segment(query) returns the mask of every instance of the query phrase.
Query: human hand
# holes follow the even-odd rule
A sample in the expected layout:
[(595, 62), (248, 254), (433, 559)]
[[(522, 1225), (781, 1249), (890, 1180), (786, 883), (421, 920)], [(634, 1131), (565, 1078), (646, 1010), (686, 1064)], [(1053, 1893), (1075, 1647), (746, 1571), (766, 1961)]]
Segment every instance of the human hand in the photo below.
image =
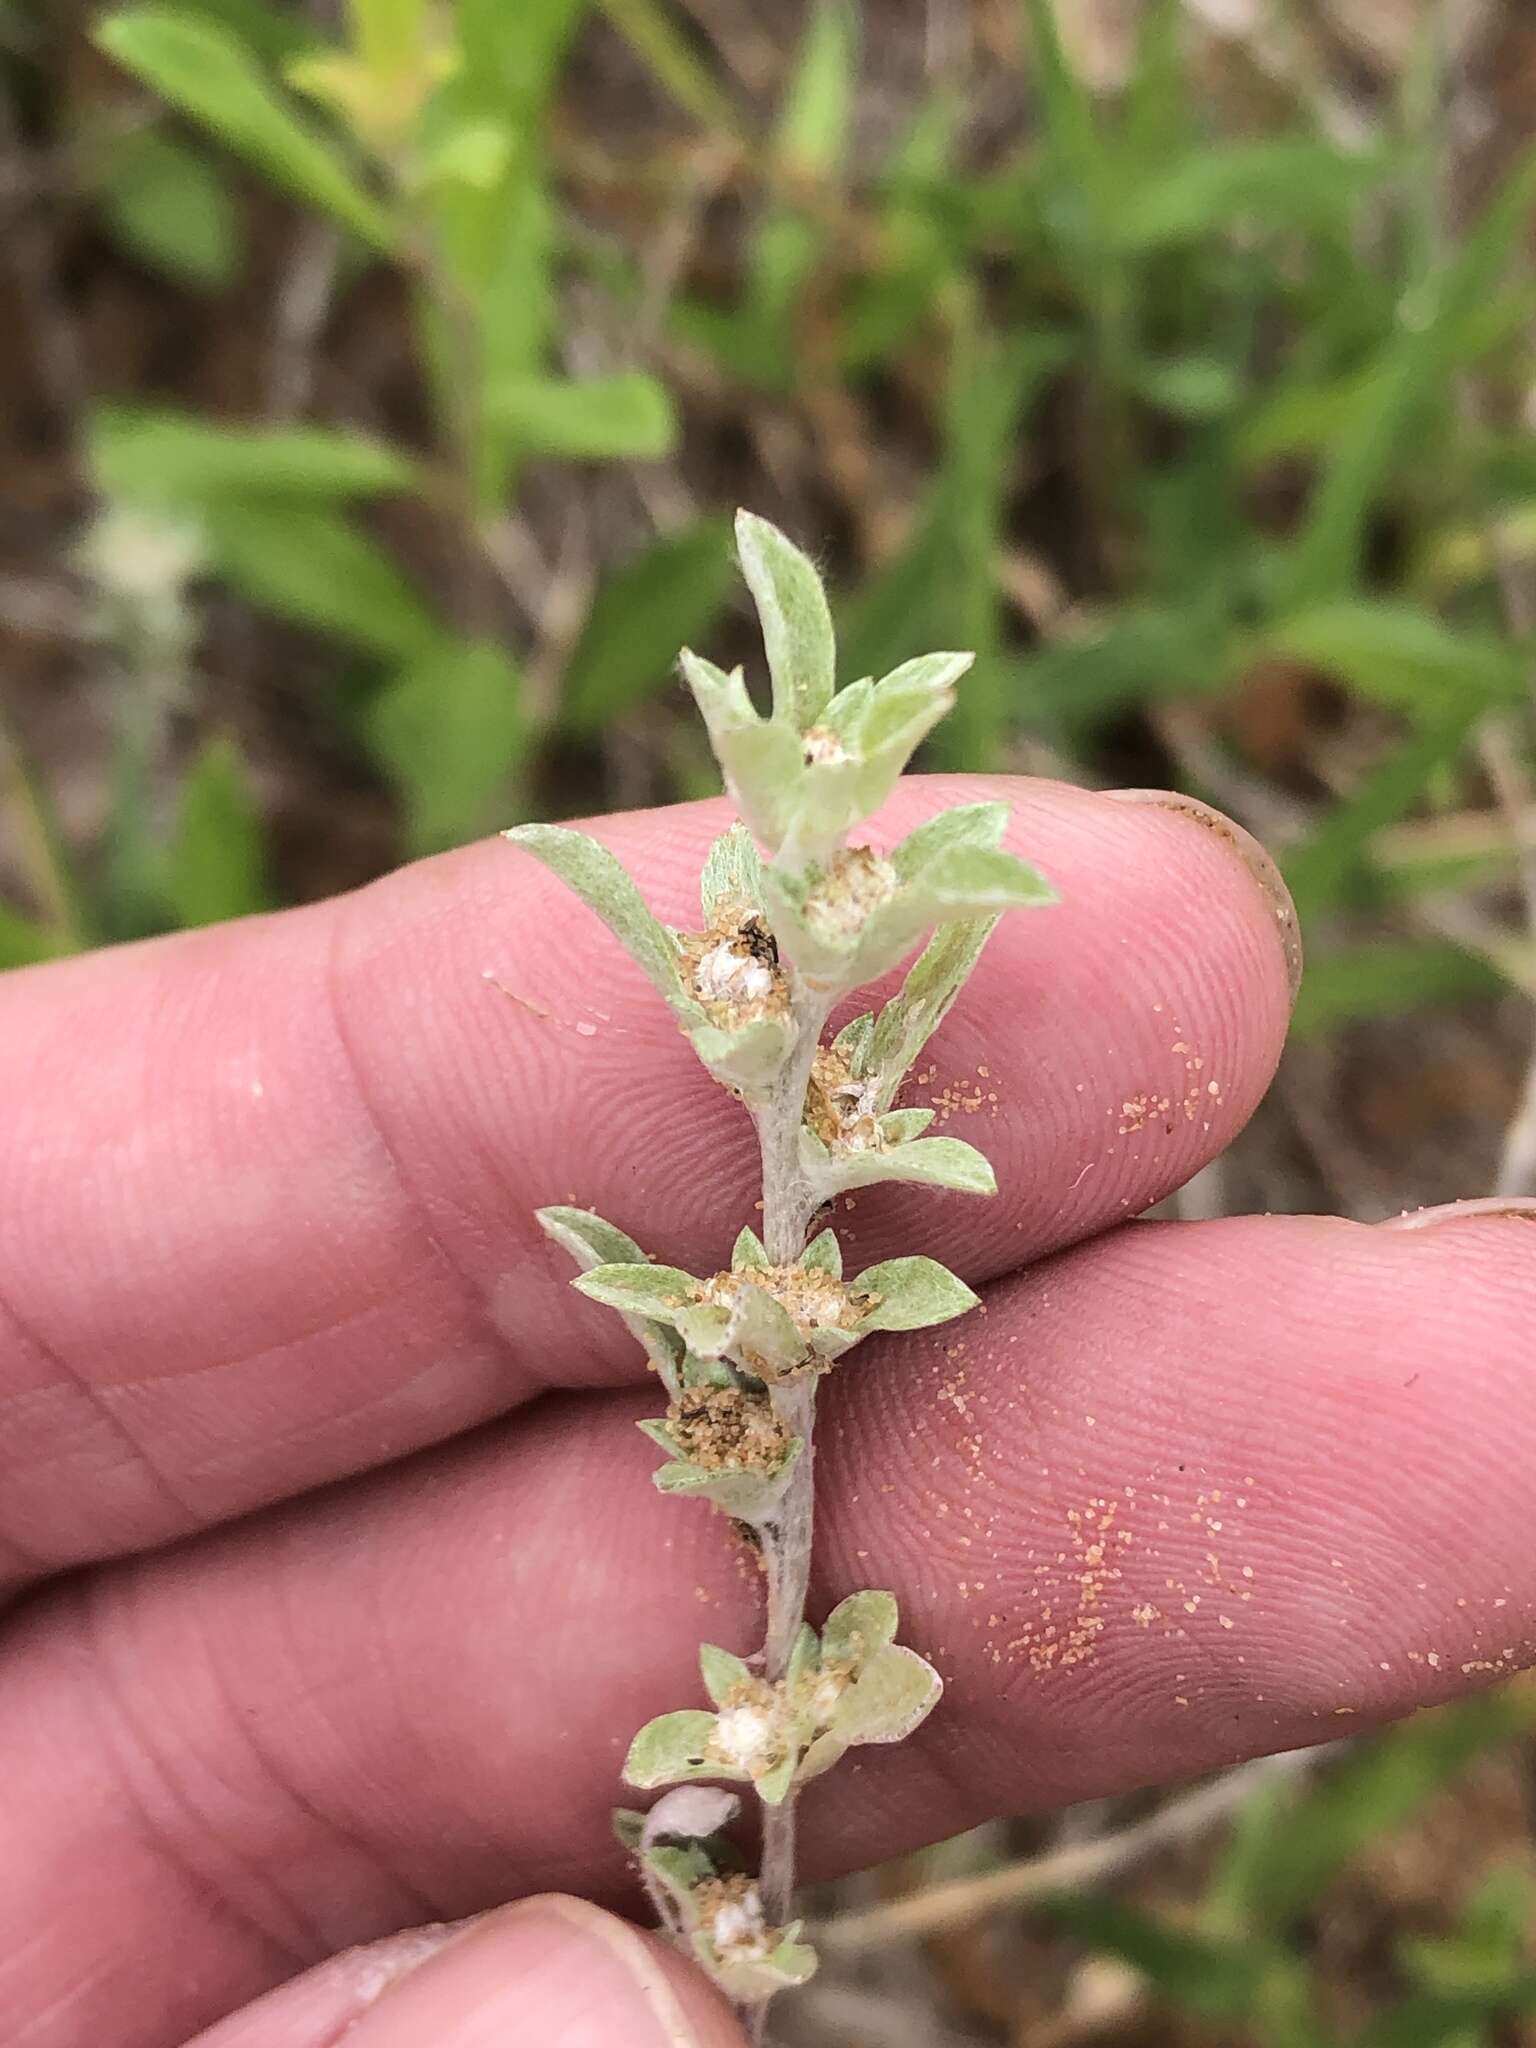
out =
[[(697, 1636), (748, 1648), (761, 1593), (718, 1518), (661, 1502), (633, 1422), (658, 1405), (617, 1322), (576, 1294), (531, 1213), (544, 1202), (590, 1203), (663, 1258), (706, 1269), (750, 1216), (757, 1156), (747, 1119), (705, 1076), (636, 969), (550, 878), (494, 843), (412, 868), (348, 900), (14, 975), (0, 991), (0, 1580), (11, 1597), (0, 1661), (7, 1873), (0, 1911), (0, 2007), (20, 2048), (329, 2048), (468, 2048), (504, 2039), (624, 2048), (739, 2041), (708, 1988), (658, 1943), (569, 1898), (507, 1907), (463, 1931), (396, 1933), (542, 1893), (628, 1900), (608, 1817), (632, 1729), (692, 1694)], [(879, 835), (960, 797), (1006, 796), (1014, 843), (1057, 883), (1061, 906), (1005, 922), (920, 1069), (952, 1132), (978, 1134), (1003, 1190), (991, 1203), (898, 1188), (860, 1194), (838, 1227), (860, 1263), (921, 1247), (983, 1287), (986, 1312), (926, 1336), (870, 1343), (826, 1390), (817, 1609), (854, 1584), (885, 1584), (950, 1689), (920, 1736), (817, 1787), (804, 1808), (812, 1874), (858, 1866), (1001, 1812), (1106, 1793), (1350, 1731), (1486, 1680), (1533, 1655), (1527, 1477), (1536, 1451), (1536, 1235), (1509, 1214), (1436, 1213), (1393, 1229), (1311, 1217), (1116, 1227), (1183, 1182), (1242, 1127), (1273, 1071), (1289, 1010), (1287, 913), (1229, 827), (1161, 798), (1124, 803), (1044, 783), (910, 782)], [(663, 915), (681, 922), (720, 805), (612, 819), (601, 829)]]

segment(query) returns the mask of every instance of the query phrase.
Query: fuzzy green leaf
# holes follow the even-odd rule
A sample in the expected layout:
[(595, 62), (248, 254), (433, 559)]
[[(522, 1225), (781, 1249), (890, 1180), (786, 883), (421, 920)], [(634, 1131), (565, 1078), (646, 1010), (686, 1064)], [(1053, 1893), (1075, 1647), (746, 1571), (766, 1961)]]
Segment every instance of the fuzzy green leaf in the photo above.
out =
[(958, 1316), (977, 1306), (980, 1298), (961, 1280), (936, 1261), (924, 1256), (910, 1256), (883, 1262), (863, 1271), (853, 1284), (856, 1290), (875, 1292), (880, 1298), (875, 1308), (859, 1322), (861, 1331), (900, 1331), (934, 1326)]
[(732, 1357), (767, 1379), (793, 1371), (805, 1361), (806, 1340), (785, 1307), (763, 1289), (746, 1279), (738, 1286), (726, 1342)]
[[(907, 1182), (983, 1196), (996, 1194), (996, 1178), (990, 1163), (980, 1151), (961, 1140), (941, 1136), (888, 1145), (886, 1149), (829, 1148), (804, 1142), (813, 1134), (802, 1132), (802, 1167), (820, 1198), (885, 1182)], [(911, 1112), (915, 1116), (931, 1116), (932, 1112)]]
[(822, 1631), (821, 1652), (824, 1663), (850, 1663), (857, 1671), (894, 1640), (899, 1620), (897, 1603), (893, 1595), (884, 1591), (865, 1591), (848, 1596), (839, 1603), (828, 1617)]
[(869, 1070), (867, 1062), (868, 1050), (874, 1035), (876, 1019), (873, 1013), (867, 1012), (855, 1017), (839, 1031), (833, 1041), (833, 1047), (846, 1058), (855, 1077), (861, 1077)]
[(831, 1732), (847, 1745), (892, 1743), (904, 1739), (928, 1716), (943, 1691), (941, 1676), (923, 1658), (909, 1648), (890, 1642), (879, 1649), (867, 1662), (839, 1704)]
[(832, 697), (835, 681), (835, 643), (831, 615), (820, 576), (812, 562), (769, 522), (743, 511), (736, 518), (737, 547), (742, 568), (759, 613), (772, 684), (775, 721), (801, 733), (813, 726)]
[(792, 1439), (776, 1472), (768, 1473), (741, 1467), (702, 1468), (682, 1459), (660, 1466), (652, 1476), (658, 1491), (670, 1497), (706, 1500), (733, 1519), (756, 1526), (771, 1517), (781, 1503), (790, 1470), (804, 1445), (801, 1439)]
[(701, 877), (701, 906), (706, 927), (713, 927), (728, 915), (738, 922), (762, 909), (762, 863), (748, 827), (738, 822), (711, 845)]
[(781, 1804), (794, 1783), (798, 1758), (791, 1750), (777, 1765), (754, 1780), (755, 1788), (760, 1799), (765, 1805), (774, 1806)]
[(683, 1024), (684, 1031), (699, 1059), (718, 1081), (750, 1098), (774, 1079), (787, 1056), (792, 1033), (788, 1017), (768, 1015), (734, 1030), (709, 1022)]
[(738, 1235), (733, 1248), (731, 1264), (733, 1269), (738, 1271), (748, 1267), (762, 1269), (767, 1268), (768, 1260), (764, 1246), (754, 1231), (745, 1225)]
[(954, 922), (940, 927), (913, 965), (897, 995), (882, 1007), (866, 1038), (859, 1041), (856, 1075), (879, 1075), (877, 1105), (888, 1106), (925, 1044), (942, 1022), (975, 967), (998, 921), (995, 916)]
[[(953, 921), (991, 917), (1006, 910), (1050, 904), (1057, 900), (1053, 889), (1033, 867), (1009, 853), (982, 846), (963, 844), (946, 848), (924, 863), (897, 893), (872, 913), (864, 928), (851, 970), (859, 983), (875, 978), (899, 961), (925, 929)], [(902, 846), (892, 853), (892, 863), (901, 869)]]
[(791, 825), (799, 803), (805, 767), (800, 739), (793, 729), (779, 721), (761, 719), (751, 704), (740, 668), (728, 674), (685, 648), (680, 656), (680, 666), (703, 718), (727, 788), (748, 828), (772, 851), (779, 847)]
[(892, 862), (903, 879), (909, 879), (939, 855), (961, 846), (1000, 847), (1009, 816), (1008, 806), (997, 801), (951, 807), (934, 815), (910, 832), (891, 853)]
[(621, 1846), (630, 1854), (638, 1854), (647, 1816), (639, 1810), (617, 1808), (612, 1811), (611, 1820), (614, 1834)]
[(829, 1228), (824, 1230), (809, 1244), (801, 1255), (800, 1264), (808, 1269), (826, 1272), (836, 1279), (841, 1279), (843, 1268), (841, 1246), (834, 1230)]
[(888, 1112), (880, 1117), (879, 1126), (882, 1139), (888, 1145), (904, 1144), (921, 1135), (933, 1122), (937, 1111), (931, 1108), (912, 1108), (905, 1110)]
[(805, 1676), (816, 1668), (820, 1655), (820, 1644), (816, 1631), (808, 1623), (802, 1622), (797, 1634), (786, 1665), (785, 1678), (786, 1687), (792, 1690)]
[(702, 1710), (680, 1710), (657, 1717), (643, 1727), (634, 1738), (624, 1765), (623, 1780), (639, 1789), (651, 1789), (670, 1782), (680, 1782), (701, 1776), (743, 1781), (748, 1775), (739, 1769), (706, 1761), (705, 1752), (715, 1729), (716, 1715)]
[(580, 1273), (571, 1284), (592, 1299), (628, 1315), (657, 1318), (677, 1326), (677, 1312), (696, 1302), (700, 1283), (681, 1269), (650, 1263), (609, 1262)]
[(694, 1935), (692, 1945), (701, 1965), (727, 1998), (740, 2005), (759, 2004), (780, 1992), (804, 1984), (816, 1971), (818, 1960), (815, 1949), (787, 1934), (765, 1958), (722, 1957), (702, 1932)]
[(683, 990), (677, 948), (666, 930), (652, 914), (626, 870), (607, 849), (583, 833), (554, 825), (530, 824), (511, 829), (501, 836), (539, 860), (579, 896), (605, 923), (667, 1001), (690, 1021), (701, 1014), (698, 1006)]
[[(536, 1219), (549, 1237), (566, 1251), (583, 1273), (603, 1265), (649, 1265), (642, 1250), (626, 1234), (590, 1211), (572, 1207), (554, 1206), (535, 1211)], [(645, 1315), (628, 1315), (626, 1320), (660, 1375), (669, 1393), (676, 1394), (682, 1382), (683, 1346), (680, 1336), (666, 1324)]]
[(717, 1708), (723, 1706), (732, 1693), (751, 1681), (751, 1670), (741, 1658), (713, 1644), (702, 1644), (699, 1651), (701, 1674), (706, 1691)]
[(536, 1210), (536, 1219), (547, 1234), (566, 1251), (583, 1272), (604, 1264), (648, 1264), (646, 1256), (639, 1246), (621, 1230), (590, 1210), (556, 1205)]

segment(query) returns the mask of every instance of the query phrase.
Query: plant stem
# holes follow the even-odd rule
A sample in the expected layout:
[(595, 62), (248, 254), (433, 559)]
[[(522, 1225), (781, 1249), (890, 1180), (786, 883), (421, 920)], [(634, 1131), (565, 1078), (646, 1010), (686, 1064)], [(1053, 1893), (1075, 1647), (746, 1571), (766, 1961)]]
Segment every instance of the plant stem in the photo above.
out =
[[(789, 1056), (756, 1115), (762, 1163), (764, 1248), (773, 1266), (792, 1264), (804, 1250), (817, 1201), (800, 1168), (799, 1138), (811, 1069), (830, 1007), (830, 999), (801, 985), (791, 969), (790, 984), (796, 1034)], [(811, 1373), (774, 1391), (779, 1421), (803, 1443), (776, 1515), (761, 1528), (768, 1593), (763, 1676), (772, 1684), (782, 1679), (804, 1618), (814, 1533), (814, 1422), (816, 1379)], [(769, 1925), (782, 1925), (789, 1917), (795, 1870), (796, 1796), (792, 1789), (779, 1806), (763, 1808), (763, 1857), (758, 1886)]]

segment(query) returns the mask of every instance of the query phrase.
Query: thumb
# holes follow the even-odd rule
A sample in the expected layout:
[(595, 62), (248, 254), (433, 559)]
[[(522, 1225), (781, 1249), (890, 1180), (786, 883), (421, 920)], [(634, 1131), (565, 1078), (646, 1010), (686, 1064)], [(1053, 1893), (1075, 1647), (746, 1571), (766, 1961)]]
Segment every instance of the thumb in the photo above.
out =
[(745, 2048), (744, 2035), (710, 1984), (667, 1944), (576, 1898), (548, 1894), (505, 1907), (458, 1926), (417, 1931), (339, 1956), (199, 2035), (189, 2048), (331, 2048), (342, 2034), (354, 2048), (612, 2048)]

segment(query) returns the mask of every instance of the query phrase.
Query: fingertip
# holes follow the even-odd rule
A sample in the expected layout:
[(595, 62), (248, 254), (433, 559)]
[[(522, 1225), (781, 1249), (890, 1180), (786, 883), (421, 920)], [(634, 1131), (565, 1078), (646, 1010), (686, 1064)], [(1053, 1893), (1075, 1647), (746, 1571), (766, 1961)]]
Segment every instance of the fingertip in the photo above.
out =
[[(483, 2048), (512, 2039), (557, 2043), (563, 2048), (744, 2048), (744, 2037), (726, 2006), (701, 1975), (657, 1938), (575, 1897), (546, 1894), (484, 1915), (390, 1985), (348, 2033), (349, 2048), (418, 2048), (427, 2040), (437, 2048)], [(318, 2043), (273, 2040), (269, 2048), (320, 2048)]]
[(1130, 788), (1099, 792), (1110, 802), (1156, 811), (1187, 820), (1207, 834), (1256, 883), (1281, 952), (1290, 999), (1293, 1006), (1302, 980), (1304, 963), (1302, 937), (1294, 901), (1274, 858), (1254, 835), (1224, 813), (1184, 793), (1171, 790)]

